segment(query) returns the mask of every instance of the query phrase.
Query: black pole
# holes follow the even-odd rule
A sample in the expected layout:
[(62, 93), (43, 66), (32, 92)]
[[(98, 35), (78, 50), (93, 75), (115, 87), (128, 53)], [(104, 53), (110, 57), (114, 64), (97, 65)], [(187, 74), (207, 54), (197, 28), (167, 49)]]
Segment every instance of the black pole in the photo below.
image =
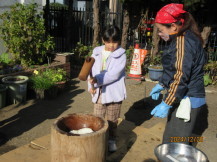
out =
[(50, 0), (46, 0), (45, 13), (45, 22), (46, 34), (47, 34), (51, 31), (49, 30), (50, 28), (49, 18), (50, 10)]

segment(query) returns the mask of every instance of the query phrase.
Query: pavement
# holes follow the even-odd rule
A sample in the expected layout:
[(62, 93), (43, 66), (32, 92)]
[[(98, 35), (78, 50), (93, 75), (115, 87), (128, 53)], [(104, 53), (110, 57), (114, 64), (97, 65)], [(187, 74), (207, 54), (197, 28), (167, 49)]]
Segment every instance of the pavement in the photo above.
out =
[[(119, 127), (118, 131), (119, 135), (119, 139), (117, 144), (118, 150), (113, 153), (107, 153), (106, 162), (115, 162), (119, 161), (124, 162), (129, 162), (133, 161), (140, 162), (151, 162), (158, 161), (153, 151), (156, 145), (159, 145), (163, 131), (162, 127), (166, 126), (162, 122), (149, 129), (138, 126), (137, 127), (131, 122), (121, 119), (119, 121)], [(51, 161), (51, 136), (49, 133), (48, 135), (38, 138), (25, 145), (11, 151), (0, 156), (0, 162), (6, 162), (4, 161), (15, 162), (22, 162), (26, 161), (37, 162), (46, 162)], [(129, 132), (129, 128), (133, 128), (132, 132)], [(70, 140), (75, 140), (72, 135)], [(86, 154), (86, 159), (88, 159), (88, 154)], [(68, 159), (69, 162), (73, 160)]]
[[(54, 100), (37, 100), (31, 99), (26, 102), (27, 103), (8, 106), (0, 110), (0, 116), (1, 120), (0, 125), (1, 132), (6, 132), (6, 135), (11, 139), (5, 144), (0, 147), (0, 161), (12, 161), (6, 158), (13, 157), (17, 162), (19, 157), (21, 161), (25, 161), (34, 160), (42, 162), (44, 161), (38, 157), (36, 152), (41, 156), (45, 155), (45, 158), (49, 159), (48, 154), (50, 147), (49, 141), (50, 137), (50, 127), (56, 118), (72, 113), (92, 113), (92, 106), (89, 94), (85, 91), (87, 87), (85, 82), (80, 82), (77, 78), (73, 78), (71, 86), (67, 91), (60, 95)], [(150, 114), (150, 112), (154, 106), (159, 103), (151, 101), (148, 95), (155, 83), (148, 80), (141, 82), (129, 79), (126, 80), (128, 98), (123, 103), (119, 127), (118, 145), (119, 151), (113, 154), (109, 154), (107, 158), (108, 162), (124, 161), (126, 162), (134, 161), (138, 162), (151, 161), (158, 161), (154, 155), (154, 148), (161, 143), (162, 135), (166, 121), (166, 119), (153, 118)], [(195, 146), (203, 151), (208, 157), (210, 161), (217, 161), (217, 156), (216, 152), (217, 144), (217, 117), (216, 108), (217, 102), (216, 98), (217, 94), (217, 87), (207, 87), (206, 89), (208, 112), (202, 112), (203, 116), (199, 122), (197, 134), (203, 137), (203, 142), (196, 143)], [(31, 154), (27, 154), (26, 149), (30, 149)], [(31, 143), (33, 143), (40, 145), (38, 146)], [(25, 154), (28, 155), (25, 159)]]

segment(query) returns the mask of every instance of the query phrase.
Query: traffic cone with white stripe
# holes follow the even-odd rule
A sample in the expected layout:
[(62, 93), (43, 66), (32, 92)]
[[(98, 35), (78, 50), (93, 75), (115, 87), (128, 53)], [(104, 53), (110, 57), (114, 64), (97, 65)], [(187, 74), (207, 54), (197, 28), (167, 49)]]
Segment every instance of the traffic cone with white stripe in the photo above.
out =
[(144, 60), (147, 53), (147, 50), (141, 49), (139, 49), (139, 44), (135, 44), (134, 53), (133, 52), (133, 57), (131, 65), (130, 72), (128, 75), (128, 76), (137, 80), (141, 80), (142, 74), (141, 66)]

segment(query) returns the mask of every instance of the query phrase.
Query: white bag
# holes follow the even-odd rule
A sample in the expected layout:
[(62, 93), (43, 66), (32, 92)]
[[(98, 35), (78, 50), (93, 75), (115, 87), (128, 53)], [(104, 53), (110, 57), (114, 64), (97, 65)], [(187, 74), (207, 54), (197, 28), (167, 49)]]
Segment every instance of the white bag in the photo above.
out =
[(186, 122), (190, 121), (191, 105), (190, 99), (191, 98), (187, 97), (183, 99), (182, 99), (176, 113), (176, 117), (183, 119), (184, 119), (184, 122)]

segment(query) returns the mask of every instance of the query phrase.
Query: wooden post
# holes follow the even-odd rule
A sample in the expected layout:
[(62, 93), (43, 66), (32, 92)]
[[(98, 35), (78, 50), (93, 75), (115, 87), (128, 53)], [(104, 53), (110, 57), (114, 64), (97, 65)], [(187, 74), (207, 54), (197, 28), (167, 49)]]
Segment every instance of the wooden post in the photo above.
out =
[(93, 47), (96, 47), (99, 42), (100, 29), (99, 14), (100, 16), (99, 11), (99, 2), (100, 4), (99, 0), (93, 0), (93, 27), (94, 31), (93, 40)]
[[(51, 162), (104, 162), (106, 157), (107, 145), (107, 138), (108, 122), (101, 118), (95, 116), (91, 114), (69, 114), (69, 115), (56, 120), (53, 125), (51, 129)], [(95, 132), (87, 134), (79, 135), (71, 134), (69, 130), (77, 130), (85, 127), (90, 128)]]
[[(124, 7), (123, 16), (123, 26), (122, 33), (121, 46), (122, 48), (126, 48), (127, 44), (128, 31), (129, 29), (130, 19), (128, 10)], [(125, 4), (124, 6), (126, 6)]]
[(151, 51), (151, 58), (152, 58), (157, 55), (157, 54), (159, 51), (159, 45), (160, 37), (158, 35), (158, 30), (155, 24), (153, 30), (152, 43), (153, 45)]

